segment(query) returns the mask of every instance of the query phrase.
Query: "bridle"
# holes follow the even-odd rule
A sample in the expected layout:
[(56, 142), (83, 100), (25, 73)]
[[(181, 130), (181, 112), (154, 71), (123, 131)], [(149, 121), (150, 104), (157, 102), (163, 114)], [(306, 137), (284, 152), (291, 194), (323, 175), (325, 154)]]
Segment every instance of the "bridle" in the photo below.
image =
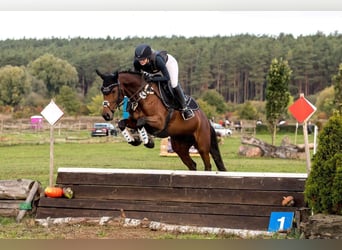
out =
[[(112, 93), (114, 88), (118, 88), (116, 101), (111, 102), (107, 100), (103, 101), (103, 107), (109, 109), (114, 115), (115, 109), (116, 109), (120, 108), (123, 104), (125, 94), (121, 87), (119, 80), (116, 80), (118, 81), (107, 86), (102, 86), (101, 89), (102, 94), (106, 96)], [(131, 94), (128, 100), (131, 104), (133, 108), (132, 107), (133, 111), (138, 106), (138, 102), (142, 99), (146, 98), (146, 94), (150, 93), (147, 88), (151, 85), (147, 83), (147, 84), (142, 85), (134, 94)], [(113, 107), (113, 109), (110, 107), (112, 102), (113, 103), (117, 104)]]
[[(112, 102), (105, 100), (103, 102), (103, 107), (106, 108), (108, 108), (114, 115), (115, 109), (116, 109), (123, 105), (123, 98), (120, 99), (121, 94), (122, 90), (121, 90), (119, 82), (111, 84), (108, 86), (102, 86), (101, 89), (102, 94), (106, 96), (112, 93), (114, 88), (118, 88), (117, 95), (117, 97), (116, 102)], [(116, 104), (113, 108), (113, 110), (110, 106), (111, 103), (115, 103)]]

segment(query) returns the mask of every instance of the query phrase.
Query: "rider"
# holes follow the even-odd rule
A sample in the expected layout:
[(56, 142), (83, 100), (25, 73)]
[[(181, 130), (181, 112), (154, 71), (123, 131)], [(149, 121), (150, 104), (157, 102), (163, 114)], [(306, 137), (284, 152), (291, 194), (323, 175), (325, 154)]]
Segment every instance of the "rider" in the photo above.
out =
[[(186, 120), (190, 119), (195, 116), (193, 111), (187, 107), (186, 102), (186, 98), (182, 89), (178, 81), (178, 64), (176, 60), (173, 56), (169, 54), (165, 51), (154, 51), (149, 45), (145, 44), (141, 44), (135, 48), (135, 58), (133, 64), (135, 70), (140, 72), (142, 71), (147, 73), (152, 74), (148, 80), (152, 82), (158, 82), (163, 81), (170, 82), (175, 96), (177, 100), (181, 106), (183, 119)], [(152, 77), (157, 73), (162, 75)]]

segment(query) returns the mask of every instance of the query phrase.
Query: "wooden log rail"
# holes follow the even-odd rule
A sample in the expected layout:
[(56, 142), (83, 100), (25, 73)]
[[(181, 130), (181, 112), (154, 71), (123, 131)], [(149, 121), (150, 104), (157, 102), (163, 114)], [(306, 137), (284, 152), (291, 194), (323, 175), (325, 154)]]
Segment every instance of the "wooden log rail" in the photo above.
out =
[[(135, 170), (125, 169), (59, 168), (56, 183), (60, 187), (71, 187), (74, 192), (74, 199), (41, 197), (37, 210), (37, 219), (72, 217), (101, 217), (106, 216), (117, 217), (124, 216), (128, 218), (141, 219), (146, 218), (151, 221), (173, 224), (206, 227), (218, 227), (234, 229), (267, 230), (269, 221), (269, 217), (272, 211), (298, 211), (306, 206), (304, 202), (303, 192), (307, 174), (263, 173), (212, 172), (196, 171)], [(281, 205), (284, 196), (294, 196), (295, 203), (294, 207), (285, 207)]]
[(25, 179), (17, 179), (13, 180), (0, 180), (0, 216), (9, 216), (7, 217), (17, 216), (18, 223), (24, 217), (26, 212), (29, 211), (32, 215), (35, 211), (36, 206), (35, 201), (39, 200), (41, 189), (40, 185), (37, 181)]

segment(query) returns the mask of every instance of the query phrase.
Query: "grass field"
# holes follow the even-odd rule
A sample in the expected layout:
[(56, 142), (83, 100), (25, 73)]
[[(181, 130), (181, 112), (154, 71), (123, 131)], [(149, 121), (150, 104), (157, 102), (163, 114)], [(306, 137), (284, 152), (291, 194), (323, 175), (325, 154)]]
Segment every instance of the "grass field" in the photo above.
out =
[[(90, 138), (88, 132), (80, 132), (74, 133), (69, 132), (55, 135), (54, 154), (54, 170), (56, 174), (58, 167), (83, 167), (106, 168), (154, 169), (179, 170), (188, 170), (178, 157), (162, 157), (159, 155), (160, 151), (160, 139), (155, 138), (155, 149), (148, 149), (143, 146), (134, 147), (125, 142), (121, 137)], [(23, 178), (37, 180), (44, 186), (48, 184), (49, 178), (50, 154), (49, 133), (43, 133), (39, 134), (35, 133), (29, 134), (20, 134), (0, 135), (1, 140), (0, 145), (0, 179), (12, 179)], [(280, 159), (260, 157), (261, 158), (248, 158), (238, 155), (238, 150), (241, 143), (241, 135), (237, 133), (230, 137), (226, 137), (223, 144), (220, 144), (221, 153), (228, 171), (251, 172), (278, 172), (305, 173), (306, 160), (298, 160)], [(279, 145), (284, 136), (288, 136), (294, 142), (294, 135), (284, 134), (278, 134), (276, 144)], [(271, 136), (267, 134), (260, 134), (255, 137), (270, 143)], [(198, 170), (204, 170), (203, 163), (199, 157), (194, 157)], [(302, 143), (303, 139), (299, 136), (296, 143)], [(212, 160), (213, 171), (217, 170)]]

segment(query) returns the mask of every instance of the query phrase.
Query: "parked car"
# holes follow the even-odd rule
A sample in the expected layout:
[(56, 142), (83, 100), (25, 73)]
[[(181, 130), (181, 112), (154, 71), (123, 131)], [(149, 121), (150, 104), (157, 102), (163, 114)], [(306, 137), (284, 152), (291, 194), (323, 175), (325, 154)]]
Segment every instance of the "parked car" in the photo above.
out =
[(94, 123), (94, 125), (92, 129), (91, 134), (92, 137), (99, 136), (107, 136), (111, 135), (113, 136), (117, 136), (118, 132), (114, 125), (110, 123)]
[(232, 134), (232, 130), (228, 128), (226, 128), (219, 124), (218, 123), (214, 123), (212, 122), (211, 124), (215, 130), (216, 134), (220, 136), (231, 136)]

